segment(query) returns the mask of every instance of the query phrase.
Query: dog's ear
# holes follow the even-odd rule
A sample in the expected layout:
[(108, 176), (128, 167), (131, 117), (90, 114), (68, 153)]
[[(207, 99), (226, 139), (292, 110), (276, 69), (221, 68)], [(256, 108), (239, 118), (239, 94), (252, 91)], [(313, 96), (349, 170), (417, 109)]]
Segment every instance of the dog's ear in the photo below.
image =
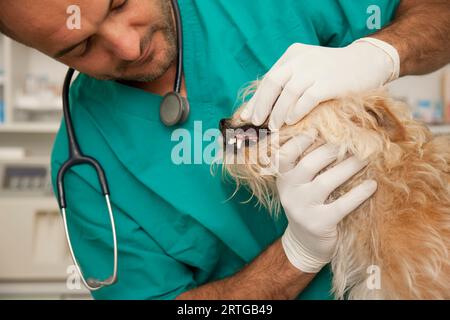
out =
[(365, 108), (370, 115), (376, 119), (378, 127), (386, 132), (389, 137), (391, 141), (396, 142), (406, 140), (406, 132), (404, 127), (397, 117), (395, 116), (389, 108), (387, 99), (382, 98), (376, 98), (375, 100), (369, 101), (365, 104)]

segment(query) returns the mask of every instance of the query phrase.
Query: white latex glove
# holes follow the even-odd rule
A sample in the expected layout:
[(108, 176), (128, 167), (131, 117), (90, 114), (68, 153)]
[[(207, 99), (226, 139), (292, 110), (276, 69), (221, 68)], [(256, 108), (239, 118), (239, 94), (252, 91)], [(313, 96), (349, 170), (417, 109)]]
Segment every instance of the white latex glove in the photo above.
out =
[(279, 129), (285, 123), (289, 125), (295, 124), (321, 102), (344, 95), (349, 92), (357, 92), (377, 88), (399, 77), (400, 59), (397, 50), (386, 42), (373, 38), (362, 38), (343, 48), (330, 48), (296, 43), (290, 47), (265, 76), (255, 93), (241, 114), (241, 118), (245, 121), (249, 121), (258, 126), (263, 124), (270, 114), (269, 129), (274, 131)]
[(316, 273), (326, 264), (330, 262), (334, 253), (337, 240), (337, 224), (346, 216), (371, 196), (377, 188), (377, 183), (373, 180), (367, 180), (338, 199), (331, 203), (324, 204), (330, 193), (367, 165), (353, 156), (318, 175), (320, 171), (336, 160), (338, 148), (328, 144), (319, 147), (302, 158), (294, 168), (295, 160), (310, 146), (314, 139), (303, 135), (293, 138), (283, 145), (280, 150), (280, 175), (277, 179), (277, 185), (279, 196), (289, 222), (286, 230), (282, 238), (282, 244), (289, 261), (297, 268), (306, 273)]

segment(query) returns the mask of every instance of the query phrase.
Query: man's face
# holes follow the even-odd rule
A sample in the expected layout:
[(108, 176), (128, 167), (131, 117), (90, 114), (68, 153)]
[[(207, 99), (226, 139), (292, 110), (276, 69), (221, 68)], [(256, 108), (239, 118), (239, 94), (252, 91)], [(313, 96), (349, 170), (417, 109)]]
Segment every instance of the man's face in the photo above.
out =
[[(176, 38), (176, 30), (173, 18), (170, 0), (20, 0), (1, 0), (0, 5), (0, 17), (2, 21), (12, 33), (13, 38), (46, 54), (82, 72), (101, 79), (131, 80), (140, 81), (152, 81), (165, 73), (175, 60), (177, 55)], [(67, 8), (72, 5), (79, 6), (81, 14), (81, 28), (70, 30), (66, 23), (73, 13), (67, 13)]]

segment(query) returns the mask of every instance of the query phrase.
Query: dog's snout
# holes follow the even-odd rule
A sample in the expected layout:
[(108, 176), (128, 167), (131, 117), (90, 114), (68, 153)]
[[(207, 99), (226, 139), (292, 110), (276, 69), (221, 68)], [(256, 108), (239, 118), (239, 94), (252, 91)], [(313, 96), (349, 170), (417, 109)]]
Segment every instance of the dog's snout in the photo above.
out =
[(221, 119), (219, 123), (219, 128), (222, 132), (222, 130), (225, 124), (226, 120), (227, 119)]
[(229, 119), (223, 118), (225, 119), (221, 119), (219, 123), (219, 129), (223, 134), (224, 132), (228, 127), (229, 129), (228, 120)]

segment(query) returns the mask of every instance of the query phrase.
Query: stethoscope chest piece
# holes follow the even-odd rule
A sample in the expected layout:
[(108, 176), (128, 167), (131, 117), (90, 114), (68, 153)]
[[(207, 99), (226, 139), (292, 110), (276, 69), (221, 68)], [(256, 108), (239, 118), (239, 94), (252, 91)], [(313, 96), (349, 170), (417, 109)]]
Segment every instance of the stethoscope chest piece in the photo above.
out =
[(183, 97), (177, 92), (170, 92), (164, 96), (162, 101), (160, 105), (160, 118), (163, 123), (168, 127), (184, 123), (187, 119), (189, 115), (189, 104), (187, 99)]

